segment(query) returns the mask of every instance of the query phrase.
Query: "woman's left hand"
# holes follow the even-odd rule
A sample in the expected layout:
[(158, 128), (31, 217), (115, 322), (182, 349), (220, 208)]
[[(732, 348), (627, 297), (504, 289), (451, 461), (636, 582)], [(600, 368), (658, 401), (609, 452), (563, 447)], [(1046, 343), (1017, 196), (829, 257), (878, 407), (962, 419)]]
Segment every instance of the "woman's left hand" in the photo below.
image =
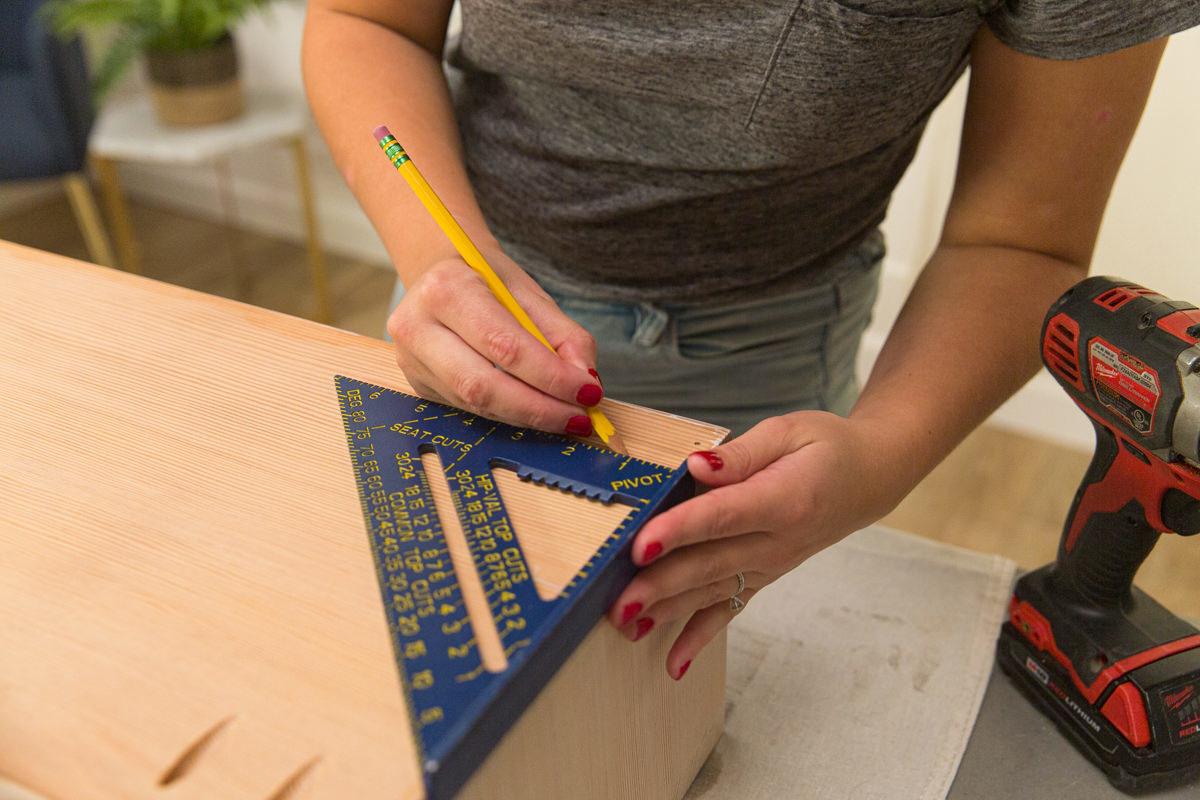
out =
[(609, 610), (608, 619), (634, 642), (654, 628), (679, 619), (689, 618), (669, 653), (666, 667), (672, 678), (681, 678), (698, 652), (736, 615), (728, 600), (738, 590), (738, 572), (745, 577), (740, 600), (750, 603), (756, 592), (819, 551), (885, 515), (905, 493), (871, 465), (880, 459), (880, 443), (871, 434), (871, 426), (822, 411), (801, 411), (763, 421), (742, 436), (712, 450), (689, 455), (688, 471), (709, 490), (649, 520), (636, 537), (632, 552), (635, 563), (643, 567)]

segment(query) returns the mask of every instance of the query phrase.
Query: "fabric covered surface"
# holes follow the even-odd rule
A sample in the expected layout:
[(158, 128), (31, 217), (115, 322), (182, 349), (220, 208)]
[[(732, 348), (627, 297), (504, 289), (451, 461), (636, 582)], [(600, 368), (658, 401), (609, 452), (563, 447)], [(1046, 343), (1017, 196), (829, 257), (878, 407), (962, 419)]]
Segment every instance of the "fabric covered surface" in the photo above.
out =
[(946, 797), (974, 724), (992, 668), (995, 640), (1004, 617), (1016, 566), (1005, 558), (973, 552), (874, 526), (821, 553), (755, 596), (729, 628), (725, 733), (685, 797), (689, 800), (776, 798), (904, 798), (911, 800)]

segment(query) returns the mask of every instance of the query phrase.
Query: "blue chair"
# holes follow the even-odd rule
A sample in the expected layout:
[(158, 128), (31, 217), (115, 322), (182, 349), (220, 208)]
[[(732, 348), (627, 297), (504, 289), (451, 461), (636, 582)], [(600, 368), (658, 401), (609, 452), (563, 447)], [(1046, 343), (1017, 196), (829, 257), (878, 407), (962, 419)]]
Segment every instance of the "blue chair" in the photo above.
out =
[(0, 181), (58, 178), (63, 184), (93, 262), (115, 267), (112, 250), (84, 171), (89, 133), (95, 116), (90, 99), (86, 62), (80, 40), (64, 41), (49, 31), (40, 9), (44, 0), (0, 0)]

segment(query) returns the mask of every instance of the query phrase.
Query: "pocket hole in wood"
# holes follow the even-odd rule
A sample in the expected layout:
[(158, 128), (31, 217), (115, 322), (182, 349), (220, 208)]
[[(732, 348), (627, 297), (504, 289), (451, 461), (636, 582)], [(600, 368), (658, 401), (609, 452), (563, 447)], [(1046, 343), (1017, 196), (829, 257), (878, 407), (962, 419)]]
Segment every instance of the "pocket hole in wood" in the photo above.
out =
[(219, 722), (207, 731), (188, 747), (184, 751), (164, 773), (158, 782), (159, 786), (166, 787), (181, 779), (192, 769), (196, 762), (211, 745), (215, 739), (236, 717), (230, 716)]
[(319, 756), (310, 760), (302, 766), (292, 775), (273, 793), (266, 800), (289, 800), (296, 792), (307, 777), (321, 759)]

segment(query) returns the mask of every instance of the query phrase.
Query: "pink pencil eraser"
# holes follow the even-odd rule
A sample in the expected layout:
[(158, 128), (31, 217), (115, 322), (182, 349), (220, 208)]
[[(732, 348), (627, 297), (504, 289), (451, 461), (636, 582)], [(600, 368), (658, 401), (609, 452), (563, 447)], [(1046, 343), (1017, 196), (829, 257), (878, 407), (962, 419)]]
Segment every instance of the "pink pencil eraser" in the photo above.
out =
[(373, 134), (376, 140), (381, 140), (391, 135), (389, 129), (384, 125), (380, 125), (374, 129)]

